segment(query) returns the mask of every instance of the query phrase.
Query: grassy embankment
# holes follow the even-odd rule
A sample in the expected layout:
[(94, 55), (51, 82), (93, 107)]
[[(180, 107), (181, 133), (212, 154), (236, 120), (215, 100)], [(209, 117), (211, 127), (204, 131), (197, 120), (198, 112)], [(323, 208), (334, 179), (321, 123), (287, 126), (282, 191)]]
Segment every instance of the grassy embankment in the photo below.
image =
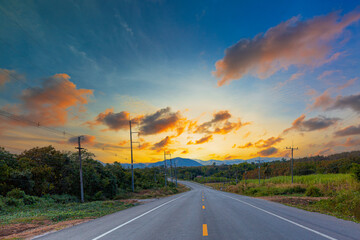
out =
[(360, 222), (360, 183), (355, 180), (350, 174), (315, 174), (317, 175), (294, 176), (294, 184), (291, 184), (291, 176), (281, 176), (263, 180), (262, 178), (260, 186), (257, 179), (249, 179), (246, 184), (242, 181), (236, 185), (228, 183), (205, 183), (207, 185), (217, 189), (248, 196), (259, 197), (304, 209), (310, 211), (324, 213), (348, 220)]
[[(143, 190), (138, 192), (132, 193), (121, 194), (117, 196), (112, 200), (107, 200), (79, 203), (77, 198), (69, 195), (49, 195), (41, 197), (37, 197), (26, 195), (21, 191), (13, 191), (5, 197), (0, 196), (0, 229), (0, 239), (15, 234), (20, 233), (25, 230), (37, 228), (44, 226), (55, 225), (60, 222), (70, 222), (73, 220), (85, 220), (97, 218), (109, 214), (132, 207), (140, 203), (133, 199), (146, 199), (163, 197), (183, 192), (189, 190), (184, 186), (180, 184), (178, 188), (172, 187), (168, 187), (164, 188)], [(60, 228), (56, 225), (55, 229)], [(53, 229), (46, 228), (48, 231)], [(63, 225), (64, 228), (69, 225)]]

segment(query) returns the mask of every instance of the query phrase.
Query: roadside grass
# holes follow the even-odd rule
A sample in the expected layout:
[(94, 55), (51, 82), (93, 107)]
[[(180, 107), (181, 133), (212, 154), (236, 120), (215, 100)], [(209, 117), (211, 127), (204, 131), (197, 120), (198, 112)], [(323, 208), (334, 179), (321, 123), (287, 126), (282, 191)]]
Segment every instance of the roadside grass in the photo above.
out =
[(96, 201), (83, 203), (83, 204), (76, 202), (62, 204), (56, 203), (51, 203), (42, 201), (36, 204), (29, 205), (15, 206), (8, 207), (1, 211), (0, 221), (2, 226), (3, 224), (22, 223), (28, 223), (35, 222), (39, 223), (44, 222), (47, 220), (54, 222), (76, 219), (95, 218), (116, 212), (134, 206), (134, 204), (121, 201), (108, 200), (110, 201)]
[[(294, 176), (294, 184), (291, 184), (291, 176), (280, 176), (264, 180), (262, 179), (260, 185), (257, 179), (249, 179), (241, 182), (237, 184), (233, 183), (207, 183), (206, 185), (210, 186), (216, 189), (243, 195), (255, 197), (269, 197), (268, 200), (276, 201), (300, 208), (306, 210), (323, 213), (331, 215), (348, 220), (360, 222), (360, 183), (355, 180), (350, 174), (315, 174), (317, 175)], [(306, 198), (308, 201), (296, 201), (296, 198), (300, 200)]]
[(0, 195), (0, 229), (3, 227), (4, 231), (0, 230), (0, 238), (5, 237), (9, 234), (20, 233), (25, 230), (31, 225), (32, 228), (56, 224), (60, 222), (64, 222), (80, 220), (93, 219), (132, 207), (139, 204), (135, 199), (143, 199), (164, 197), (190, 190), (186, 186), (179, 184), (178, 189), (173, 186), (155, 189), (139, 190), (134, 193), (118, 195), (116, 199), (79, 203), (76, 197), (68, 195), (46, 195), (42, 197), (31, 196), (27, 195), (19, 189), (15, 189), (8, 193), (6, 197)]

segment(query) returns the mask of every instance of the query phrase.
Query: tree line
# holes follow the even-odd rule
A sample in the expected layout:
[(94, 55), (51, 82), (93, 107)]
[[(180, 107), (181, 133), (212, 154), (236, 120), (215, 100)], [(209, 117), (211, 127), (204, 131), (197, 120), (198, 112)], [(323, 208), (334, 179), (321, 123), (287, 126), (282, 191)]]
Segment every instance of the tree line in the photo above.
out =
[[(259, 165), (253, 162), (251, 163), (244, 162), (239, 164), (229, 165), (217, 165), (215, 164), (207, 166), (195, 167), (182, 167), (178, 169), (178, 176), (183, 179), (194, 180), (201, 182), (207, 181), (208, 182), (239, 181), (245, 179), (258, 179)], [(360, 164), (360, 151), (354, 151), (350, 152), (346, 152), (325, 156), (317, 156), (294, 159), (294, 165), (293, 170), (295, 175), (323, 174), (332, 173), (352, 173), (354, 168)], [(288, 176), (291, 174), (290, 165), (290, 160), (283, 159), (277, 161), (261, 163), (260, 166), (260, 175), (262, 179), (279, 176)]]
[[(78, 152), (66, 152), (57, 150), (51, 145), (46, 147), (38, 147), (27, 150), (19, 154), (13, 154), (0, 147), (0, 194), (4, 196), (10, 191), (16, 188), (23, 190), (28, 195), (39, 196), (56, 194), (59, 195), (66, 194), (78, 197), (80, 193)], [(82, 163), (84, 187), (85, 200), (90, 200), (111, 199), (120, 194), (125, 194), (131, 191), (131, 171), (122, 167), (120, 163), (116, 162), (112, 164), (105, 164), (99, 161), (95, 160), (95, 155), (85, 149), (82, 152)], [(158, 168), (134, 169), (135, 183), (135, 190), (159, 188), (164, 187), (164, 179), (163, 175)]]

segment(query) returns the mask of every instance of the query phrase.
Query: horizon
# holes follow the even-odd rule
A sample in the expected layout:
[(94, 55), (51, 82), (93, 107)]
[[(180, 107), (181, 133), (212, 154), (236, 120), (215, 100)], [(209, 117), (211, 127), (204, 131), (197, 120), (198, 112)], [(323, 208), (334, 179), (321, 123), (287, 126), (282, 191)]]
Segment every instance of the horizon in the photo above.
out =
[(131, 120), (134, 133), (134, 163), (150, 163), (162, 161), (164, 150), (175, 157), (206, 160), (252, 159), (258, 157), (290, 158), (288, 147), (295, 147), (294, 158), (354, 151), (360, 147), (360, 72), (359, 66), (360, 36), (360, 5), (351, 1), (304, 1), (295, 3), (279, 1), (242, 2), (234, 1), (222, 2), (115, 1), (105, 2), (93, 0), (82, 4), (71, 1), (48, 2), (16, 1), (0, 1), (0, 93), (0, 146), (15, 153), (38, 146), (52, 145), (58, 150), (75, 151), (78, 136), (83, 136), (80, 144), (104, 163), (130, 163), (129, 121)]

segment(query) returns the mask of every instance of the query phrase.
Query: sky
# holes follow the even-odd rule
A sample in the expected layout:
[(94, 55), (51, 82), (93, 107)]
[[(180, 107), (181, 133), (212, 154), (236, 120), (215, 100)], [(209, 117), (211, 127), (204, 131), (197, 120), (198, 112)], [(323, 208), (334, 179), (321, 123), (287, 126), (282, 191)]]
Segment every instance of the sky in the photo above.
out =
[(132, 120), (134, 162), (154, 162), (163, 160), (164, 151), (175, 157), (209, 160), (249, 159), (256, 157), (290, 157), (286, 147), (296, 146), (295, 157), (302, 157), (357, 150), (360, 145), (360, 67), (360, 4), (356, 1), (177, 1), (158, 0), (148, 1), (73, 1), (10, 1), (0, 0), (0, 146), (17, 153), (33, 147), (52, 145), (60, 150), (73, 151), (77, 144), (77, 136), (83, 136), (80, 143), (104, 162), (130, 162), (130, 140), (129, 120)]

